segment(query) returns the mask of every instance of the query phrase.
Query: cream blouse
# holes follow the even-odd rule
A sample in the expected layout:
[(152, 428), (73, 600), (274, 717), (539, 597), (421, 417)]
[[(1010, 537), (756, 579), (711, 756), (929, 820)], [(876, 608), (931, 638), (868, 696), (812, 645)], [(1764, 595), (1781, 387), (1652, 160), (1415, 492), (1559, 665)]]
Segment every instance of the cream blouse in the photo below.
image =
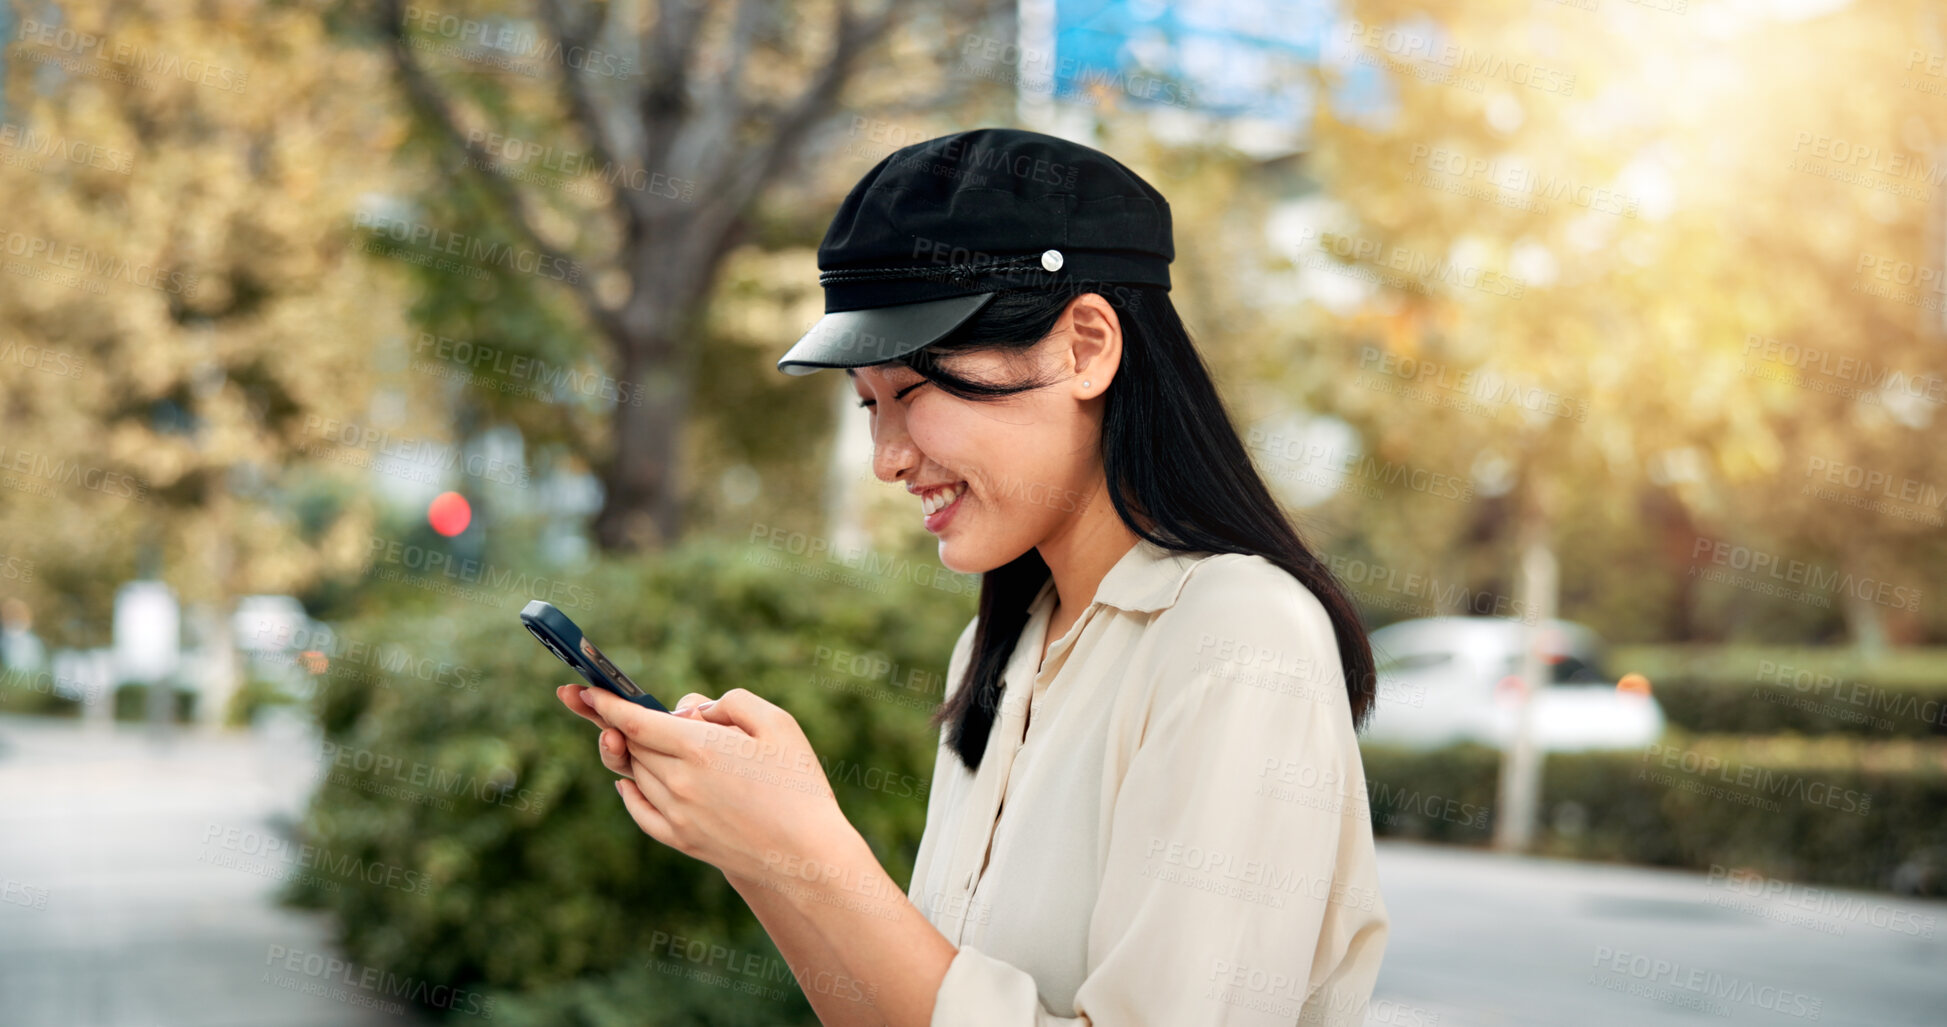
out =
[[(981, 766), (970, 774), (942, 735), (909, 897), (958, 949), (938, 990), (931, 1027), (1362, 1024), (1387, 939), (1387, 915), (1379, 893), (1363, 772), (1330, 620), (1310, 591), (1261, 555), (1171, 552), (1140, 539), (1103, 578), (1092, 601), (1037, 668), (1054, 598), (1052, 579), (1038, 593), (1006, 671), (1000, 705)], [(950, 695), (969, 662), (976, 617), (957, 639), (946, 677)]]

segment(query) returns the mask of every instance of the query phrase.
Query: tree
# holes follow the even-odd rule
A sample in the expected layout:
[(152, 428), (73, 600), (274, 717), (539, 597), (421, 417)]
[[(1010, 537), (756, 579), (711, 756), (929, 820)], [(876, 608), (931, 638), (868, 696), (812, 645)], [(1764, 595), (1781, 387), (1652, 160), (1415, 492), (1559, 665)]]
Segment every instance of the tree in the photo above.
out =
[[(1947, 461), (1923, 437), (1942, 396), (1931, 355), (1939, 334), (1919, 287), (1875, 282), (1877, 272), (1920, 277), (1940, 214), (1945, 118), (1911, 43), (1928, 16), (1918, 3), (1794, 18), (1755, 11), (1706, 24), (1648, 5), (1599, 14), (1576, 5), (1474, 4), (1429, 15), (1410, 2), (1368, 0), (1353, 6), (1322, 80), (1338, 101), (1322, 111), (1313, 163), (1341, 218), (1316, 235), (1311, 253), (1379, 281), (1358, 309), (1325, 317), (1339, 356), (1329, 380), (1373, 379), (1406, 392), (1339, 388), (1321, 400), (1360, 426), (1372, 448), (1464, 468), (1484, 456), (1509, 468), (1516, 535), (1544, 541), (1570, 512), (1658, 493), (1659, 521), (1692, 531), (1692, 549), (1651, 579), (1619, 584), (1678, 596), (1701, 540), (1719, 539), (1851, 573), (1854, 580), (1884, 579), (1925, 549), (1924, 524), (1889, 513), (1864, 532), (1842, 502), (1801, 494), (1811, 460), (1868, 468), (1893, 481), (1947, 482)], [(1912, 610), (1835, 600), (1830, 610), (1864, 640), (1878, 614), (1905, 620)], [(1343, 103), (1376, 67), (1381, 103)], [(1906, 299), (1875, 294), (1861, 285), (1887, 284)], [(1522, 411), (1529, 396), (1548, 409)]]
[[(822, 6), (750, 0), (724, 5), (665, 0), (640, 16), (628, 5), (541, 0), (539, 32), (514, 17), (444, 17), (382, 0), (375, 7), (387, 54), (407, 100), (435, 137), (448, 171), (478, 186), (495, 216), (551, 262), (587, 271), (564, 281), (586, 323), (606, 345), (608, 366), (620, 384), (640, 392), (645, 402), (615, 404), (602, 476), (607, 494), (593, 530), (599, 544), (612, 550), (665, 545), (682, 534), (683, 477), (679, 468), (704, 306), (729, 251), (750, 236), (752, 205), (782, 178), (838, 111), (842, 95), (859, 86), (865, 56), (892, 36), (902, 4), (864, 13), (845, 0)], [(549, 79), (551, 97), (521, 85), (522, 74), (500, 73), (489, 81), (435, 68), (421, 56), (433, 44), (476, 41), (532, 61), (533, 77)], [(594, 169), (591, 191), (534, 189), (529, 157), (510, 158), (505, 140), (538, 140), (512, 149), (517, 154), (575, 147), (578, 164)], [(943, 101), (941, 95), (908, 85), (938, 76), (936, 70), (907, 76), (890, 108), (920, 109)], [(929, 21), (938, 36), (937, 12), (925, 8), (904, 17)], [(955, 9), (956, 18), (980, 18), (986, 7)]]
[(236, 595), (300, 590), (363, 561), (375, 512), (345, 466), (312, 454), (339, 449), (321, 428), (366, 408), (385, 378), (372, 359), (375, 340), (403, 330), (391, 281), (347, 245), (344, 216), (359, 191), (384, 182), (387, 115), (360, 94), (374, 64), (368, 54), (332, 44), (318, 15), (295, 5), (260, 11), (116, 2), (71, 10), (39, 5), (10, 28), (0, 155), (0, 187), (8, 198), (5, 269), (0, 288), (0, 564), (31, 569), (0, 582), (40, 608), (37, 625), (62, 646), (99, 645), (116, 586), (135, 574), (163, 578), (184, 601), (216, 665), (206, 716), (221, 717), (221, 700), (237, 674), (228, 632)]
[[(1333, 399), (1383, 449), (1409, 449), (1458, 463), (1472, 447), (1508, 470), (1514, 562), (1525, 569), (1516, 596), (1533, 612), (1554, 611), (1554, 534), (1576, 512), (1654, 492), (1661, 525), (1694, 535), (1656, 575), (1629, 566), (1607, 578), (1616, 587), (1669, 596), (1688, 612), (1697, 571), (1739, 571), (1710, 589), (1732, 630), (1750, 609), (1815, 605), (1870, 650), (1888, 613), (1917, 628), (1927, 577), (1908, 571), (1931, 547), (1912, 524), (1885, 519), (1866, 532), (1846, 508), (1873, 496), (1807, 493), (1808, 472), (1835, 463), (1924, 497), (1927, 483), (1947, 482), (1947, 458), (1923, 436), (1947, 392), (1934, 372), (1939, 321), (1902, 318), (1870, 278), (1934, 285), (1931, 297), (1897, 289), (1896, 301), (1937, 313), (1941, 275), (1923, 248), (1940, 216), (1947, 123), (1923, 74), (1928, 13), (1919, 3), (1809, 15), (1715, 10), (1709, 23), (1650, 5), (1598, 14), (1577, 5), (1475, 4), (1430, 15), (1411, 2), (1363, 0), (1337, 39), (1338, 67), (1322, 78), (1343, 97), (1365, 76), (1381, 101), (1321, 116), (1316, 167), (1341, 207), (1320, 248), (1379, 282), (1362, 309), (1339, 319), (1340, 377), (1377, 376), (1371, 395), (1340, 389)], [(1501, 843), (1525, 847), (1540, 764), (1519, 738), (1503, 775)], [(1532, 652), (1523, 672), (1528, 700), (1546, 683)]]

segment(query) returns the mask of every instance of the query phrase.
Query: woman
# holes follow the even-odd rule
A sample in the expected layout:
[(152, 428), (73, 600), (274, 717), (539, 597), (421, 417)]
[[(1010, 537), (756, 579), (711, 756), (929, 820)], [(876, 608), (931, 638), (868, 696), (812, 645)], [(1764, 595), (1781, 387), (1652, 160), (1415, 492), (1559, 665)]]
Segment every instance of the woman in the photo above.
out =
[(848, 195), (818, 251), (828, 313), (779, 362), (791, 374), (844, 367), (872, 424), (875, 474), (914, 493), (946, 567), (984, 575), (978, 612), (953, 647), (926, 824), (911, 885), (901, 893), (833, 801), (816, 756), (790, 713), (738, 687), (714, 701), (684, 695), (673, 714), (644, 711), (597, 690), (563, 686), (563, 703), (602, 727), (599, 746), (628, 811), (649, 836), (721, 868), (771, 934), (825, 1025), (1134, 1025), (1362, 1023), (1386, 938), (1355, 730), (1374, 704), (1373, 661), (1353, 605), (1289, 524), (1256, 473), (1166, 292), (1173, 247), (1167, 202), (1135, 174), (1099, 151), (1038, 133), (986, 128), (912, 145), (885, 158)]

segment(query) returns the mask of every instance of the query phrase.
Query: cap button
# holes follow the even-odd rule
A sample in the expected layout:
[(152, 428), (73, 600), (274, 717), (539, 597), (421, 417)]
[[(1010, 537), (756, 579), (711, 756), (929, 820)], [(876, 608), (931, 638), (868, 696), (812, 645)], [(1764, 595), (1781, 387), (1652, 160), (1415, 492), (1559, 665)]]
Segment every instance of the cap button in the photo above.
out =
[(1041, 264), (1045, 271), (1056, 272), (1063, 266), (1064, 258), (1060, 251), (1055, 249), (1047, 249), (1041, 255)]

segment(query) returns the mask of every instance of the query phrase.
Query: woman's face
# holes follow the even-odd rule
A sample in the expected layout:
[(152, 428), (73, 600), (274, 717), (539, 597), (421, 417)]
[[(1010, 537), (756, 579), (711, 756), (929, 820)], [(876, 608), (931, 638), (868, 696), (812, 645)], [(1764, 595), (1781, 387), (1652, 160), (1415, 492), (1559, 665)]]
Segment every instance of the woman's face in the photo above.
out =
[(941, 365), (955, 374), (980, 381), (1009, 382), (1040, 372), (1055, 377), (1051, 385), (988, 401), (964, 400), (947, 393), (905, 366), (885, 365), (857, 368), (851, 378), (872, 425), (875, 476), (912, 491), (914, 512), (939, 538), (942, 564), (961, 573), (980, 573), (1000, 566), (1052, 538), (1060, 537), (1102, 493), (1103, 473), (1099, 452), (1102, 395), (1120, 357), (1120, 336), (1113, 309), (1098, 296), (1086, 294), (1073, 302), (1047, 337), (1026, 351), (969, 351), (942, 358)]

